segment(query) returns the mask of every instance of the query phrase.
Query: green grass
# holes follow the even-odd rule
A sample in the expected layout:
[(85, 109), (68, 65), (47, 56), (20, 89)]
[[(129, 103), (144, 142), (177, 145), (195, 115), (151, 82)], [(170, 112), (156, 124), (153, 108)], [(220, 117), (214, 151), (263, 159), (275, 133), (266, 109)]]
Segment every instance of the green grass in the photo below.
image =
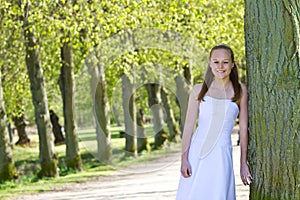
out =
[[(13, 150), (15, 163), (19, 175), (18, 179), (14, 181), (10, 181), (0, 184), (0, 199), (5, 199), (24, 194), (33, 193), (49, 190), (62, 187), (65, 184), (83, 182), (101, 176), (106, 176), (119, 169), (142, 162), (146, 162), (163, 156), (164, 155), (180, 148), (180, 143), (171, 143), (171, 145), (159, 150), (154, 150), (150, 152), (141, 152), (137, 158), (131, 157), (125, 157), (124, 147), (125, 145), (125, 138), (119, 138), (119, 131), (123, 129), (120, 127), (111, 127), (111, 140), (113, 155), (112, 163), (108, 165), (107, 164), (98, 162), (95, 157), (96, 147), (96, 135), (95, 130), (82, 130), (78, 131), (80, 150), (84, 171), (78, 172), (66, 169), (65, 158), (66, 145), (55, 146), (55, 150), (59, 160), (59, 178), (43, 178), (41, 179), (37, 178), (37, 174), (40, 169), (40, 165), (38, 159), (39, 152), (38, 145), (38, 135), (30, 135), (31, 143), (30, 145), (25, 147), (15, 146)], [(145, 126), (149, 144), (154, 142), (154, 132), (151, 126)]]

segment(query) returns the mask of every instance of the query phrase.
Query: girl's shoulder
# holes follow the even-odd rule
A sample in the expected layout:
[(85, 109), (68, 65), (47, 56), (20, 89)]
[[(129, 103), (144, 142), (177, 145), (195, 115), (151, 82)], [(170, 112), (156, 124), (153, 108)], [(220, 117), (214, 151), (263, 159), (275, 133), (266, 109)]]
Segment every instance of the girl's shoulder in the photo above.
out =
[(199, 94), (202, 88), (202, 84), (201, 83), (199, 84), (195, 84), (192, 89), (191, 94), (191, 96), (192, 94), (194, 98), (197, 99), (198, 99)]
[(192, 90), (198, 92), (199, 93), (201, 91), (202, 87), (202, 83), (198, 83), (200, 84), (196, 84), (194, 85)]

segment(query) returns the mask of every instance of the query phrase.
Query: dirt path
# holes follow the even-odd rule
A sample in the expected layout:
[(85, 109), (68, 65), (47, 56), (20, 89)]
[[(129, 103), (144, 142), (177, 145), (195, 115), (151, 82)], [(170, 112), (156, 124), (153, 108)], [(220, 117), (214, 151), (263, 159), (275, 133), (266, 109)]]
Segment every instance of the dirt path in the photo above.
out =
[[(118, 199), (127, 200), (170, 200), (175, 199), (176, 192), (180, 174), (179, 170), (180, 164), (180, 151), (172, 153), (167, 156), (148, 163), (144, 163), (127, 168), (124, 170), (116, 172), (114, 174), (107, 177), (100, 177), (97, 179), (86, 183), (74, 184), (66, 186), (63, 190), (49, 191), (41, 193), (17, 197), (13, 200), (69, 200), (120, 200)], [(239, 148), (236, 144), (238, 135), (235, 132), (232, 136), (234, 146), (233, 151), (234, 167), (236, 179), (237, 200), (248, 200), (249, 187), (243, 186), (239, 176)]]

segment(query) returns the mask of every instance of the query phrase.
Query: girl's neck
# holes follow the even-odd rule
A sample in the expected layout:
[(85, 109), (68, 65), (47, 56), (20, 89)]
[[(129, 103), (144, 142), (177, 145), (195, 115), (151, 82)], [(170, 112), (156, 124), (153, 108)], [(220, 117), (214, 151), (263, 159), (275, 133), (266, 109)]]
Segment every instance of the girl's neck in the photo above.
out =
[(211, 87), (218, 89), (226, 89), (230, 87), (231, 86), (231, 82), (229, 78), (227, 79), (217, 79), (213, 80), (212, 85), (211, 83)]

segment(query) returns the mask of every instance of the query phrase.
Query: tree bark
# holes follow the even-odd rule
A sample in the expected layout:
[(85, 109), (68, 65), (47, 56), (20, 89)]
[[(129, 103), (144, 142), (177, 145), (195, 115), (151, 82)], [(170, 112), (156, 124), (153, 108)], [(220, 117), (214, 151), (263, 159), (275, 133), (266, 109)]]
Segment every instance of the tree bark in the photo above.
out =
[(137, 133), (137, 151), (140, 152), (144, 150), (149, 151), (151, 150), (151, 148), (148, 142), (148, 141), (144, 126), (145, 121), (144, 121), (142, 109), (138, 110), (136, 115)]
[(24, 113), (19, 116), (14, 116), (13, 119), (17, 132), (19, 138), (17, 142), (14, 144), (19, 145), (25, 145), (30, 143), (30, 140), (28, 136), (26, 131), (27, 121)]
[(136, 157), (137, 155), (137, 131), (136, 114), (135, 95), (135, 91), (134, 86), (130, 81), (130, 79), (126, 76), (128, 75), (123, 74), (122, 77), (122, 95), (123, 105), (124, 115), (125, 131), (126, 135), (125, 136), (126, 140), (125, 147), (125, 155), (128, 156), (132, 156)]
[(188, 100), (189, 94), (191, 89), (189, 84), (187, 84), (186, 79), (180, 74), (175, 77), (176, 89), (177, 104), (179, 105), (180, 109), (180, 129), (181, 133), (183, 132), (183, 128), (185, 123), (186, 113), (187, 112)]
[(73, 169), (80, 171), (82, 170), (82, 162), (79, 148), (78, 137), (75, 128), (75, 91), (74, 70), (72, 54), (72, 46), (71, 42), (64, 42), (61, 51), (62, 63), (61, 72), (59, 80), (59, 83), (63, 101), (64, 124), (64, 128), (66, 135), (66, 162), (68, 168)]
[(250, 199), (255, 200), (268, 199), (277, 200), (281, 199), (292, 200), (300, 199), (300, 169), (299, 165), (300, 159), (300, 150), (299, 146), (300, 142), (300, 91), (300, 25), (300, 4), (298, 0), (281, 0), (275, 1), (245, 0), (245, 19), (247, 74), (249, 95), (249, 133), (250, 137), (249, 156), (249, 162), (254, 180), (250, 188)]
[(172, 108), (170, 104), (169, 95), (168, 97), (168, 93), (162, 86), (161, 90), (161, 94), (162, 102), (163, 103), (166, 114), (167, 115), (166, 120), (169, 130), (169, 136), (168, 140), (174, 142), (178, 142), (180, 139), (180, 132), (175, 119)]
[(51, 127), (48, 107), (48, 103), (43, 74), (42, 63), (41, 65), (40, 55), (38, 47), (37, 40), (34, 35), (32, 30), (33, 26), (30, 25), (28, 21), (28, 16), (30, 8), (30, 4), (31, 3), (27, 2), (24, 8), (24, 31), (26, 51), (26, 63), (29, 77), (30, 81), (30, 87), (32, 95), (32, 99), (34, 106), (35, 118), (37, 126), (39, 138), (39, 146), (41, 170), (38, 175), (41, 177), (44, 176), (54, 177), (58, 176), (57, 165), (57, 159), (54, 148), (53, 139), (51, 131)]
[(53, 110), (48, 111), (50, 112), (50, 119), (52, 126), (52, 131), (54, 135), (55, 138), (54, 143), (56, 145), (66, 144), (65, 143), (65, 139), (62, 132), (62, 127), (59, 122), (59, 118)]
[(7, 121), (6, 112), (5, 110), (3, 96), (1, 78), (1, 70), (0, 72), (0, 183), (9, 180), (13, 180), (17, 175), (13, 159), (13, 154), (11, 146), (9, 142), (8, 136)]
[(154, 83), (146, 83), (145, 86), (147, 90), (148, 94), (148, 103), (153, 119), (153, 123), (155, 132), (155, 136), (154, 147), (157, 148), (161, 148), (166, 141), (168, 137), (168, 133), (165, 131), (164, 126), (164, 116), (162, 108), (161, 94), (161, 85)]
[(192, 71), (191, 67), (190, 67), (187, 65), (186, 65), (182, 67), (183, 71), (183, 75), (185, 79), (187, 84), (189, 85), (193, 85), (193, 78)]

